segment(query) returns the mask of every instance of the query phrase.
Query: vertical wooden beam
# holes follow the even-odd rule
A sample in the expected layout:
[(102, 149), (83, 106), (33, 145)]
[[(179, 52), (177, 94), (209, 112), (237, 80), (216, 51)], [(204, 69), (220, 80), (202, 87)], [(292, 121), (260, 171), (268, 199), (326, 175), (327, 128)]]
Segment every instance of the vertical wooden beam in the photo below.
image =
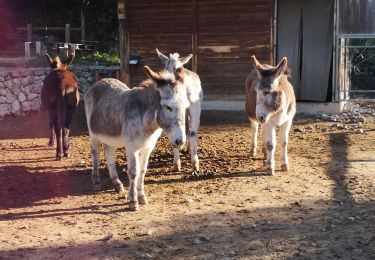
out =
[(277, 23), (277, 0), (270, 0), (270, 11), (271, 9), (270, 18), (270, 26), (271, 30), (270, 37), (270, 49), (269, 64), (277, 64), (278, 61), (276, 59), (276, 51)]
[(65, 43), (69, 43), (70, 41), (70, 24), (65, 24)]
[(130, 53), (130, 36), (129, 23), (127, 5), (128, 1), (126, 0), (118, 0), (118, 9), (119, 29), (120, 51), (120, 80), (127, 84), (129, 84), (130, 80), (130, 70), (128, 64)]
[(31, 42), (32, 38), (32, 24), (27, 24), (27, 42)]
[(25, 45), (25, 59), (29, 59), (31, 58), (30, 47), (31, 42), (26, 42), (24, 43)]
[(82, 6), (80, 15), (81, 17), (81, 42), (85, 41), (85, 22), (84, 9)]
[(41, 42), (40, 41), (36, 41), (35, 46), (36, 44), (36, 55), (39, 56), (41, 55)]
[(198, 4), (197, 0), (192, 0), (192, 55), (193, 53), (192, 62), (192, 71), (196, 72), (197, 74), (198, 66)]

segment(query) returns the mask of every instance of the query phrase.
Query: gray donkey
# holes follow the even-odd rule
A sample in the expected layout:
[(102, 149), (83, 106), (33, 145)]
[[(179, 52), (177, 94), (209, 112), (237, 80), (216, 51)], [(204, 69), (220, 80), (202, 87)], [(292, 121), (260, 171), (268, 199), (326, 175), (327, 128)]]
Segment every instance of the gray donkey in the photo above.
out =
[(266, 157), (267, 169), (267, 174), (274, 175), (274, 156), (276, 144), (276, 127), (280, 127), (281, 155), (282, 165), (281, 167), (284, 172), (289, 170), (287, 150), (288, 137), (293, 118), (296, 112), (296, 102), (293, 87), (289, 81), (285, 71), (287, 70), (287, 59), (285, 56), (276, 67), (265, 64), (260, 64), (254, 55), (251, 58), (254, 68), (247, 78), (246, 83), (246, 111), (251, 124), (251, 155), (256, 156), (258, 128), (259, 123), (262, 123), (263, 141), (263, 152)]
[[(187, 96), (189, 103), (188, 111), (189, 123), (189, 140), (191, 159), (192, 166), (194, 171), (199, 171), (199, 161), (197, 153), (198, 143), (198, 135), (197, 135), (200, 122), (201, 107), (203, 99), (203, 93), (199, 76), (195, 73), (187, 69), (184, 69), (185, 73), (185, 78), (184, 85), (186, 86)], [(180, 58), (178, 53), (169, 54), (169, 58), (157, 49), (155, 49), (161, 61), (165, 66), (165, 69), (173, 73), (175, 71), (181, 68), (192, 58), (192, 54), (185, 57)], [(176, 170), (181, 171), (181, 161), (179, 157), (180, 149), (174, 148), (174, 162)]]
[(163, 130), (167, 135), (174, 149), (180, 149), (186, 140), (185, 125), (185, 115), (188, 103), (184, 81), (185, 73), (183, 68), (179, 68), (173, 74), (165, 70), (156, 74), (150, 67), (144, 66), (150, 79), (141, 83), (140, 87), (130, 89), (123, 83), (115, 79), (103, 79), (94, 84), (85, 94), (85, 108), (90, 138), (93, 165), (92, 180), (95, 188), (100, 188), (99, 165), (100, 142), (105, 144), (105, 155), (110, 176), (117, 192), (124, 193), (124, 188), (118, 177), (115, 164), (115, 154), (116, 148), (125, 146), (128, 166), (130, 210), (139, 210), (139, 204), (148, 204), (144, 188), (144, 178), (147, 168), (149, 156)]

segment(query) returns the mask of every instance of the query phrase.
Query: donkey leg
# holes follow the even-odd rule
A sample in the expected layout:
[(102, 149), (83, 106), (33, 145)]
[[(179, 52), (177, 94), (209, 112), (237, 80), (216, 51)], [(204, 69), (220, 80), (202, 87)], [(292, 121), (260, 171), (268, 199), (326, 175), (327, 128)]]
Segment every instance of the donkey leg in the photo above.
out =
[(200, 101), (197, 101), (190, 105), (189, 110), (189, 114), (190, 122), (189, 126), (190, 130), (189, 135), (190, 141), (189, 139), (190, 150), (192, 169), (194, 171), (199, 171), (199, 159), (197, 154), (198, 144), (198, 130), (200, 123), (201, 105)]
[(114, 186), (115, 186), (115, 190), (119, 193), (124, 193), (125, 191), (123, 185), (118, 176), (115, 163), (115, 154), (116, 148), (105, 145), (104, 151), (105, 149), (105, 155), (108, 169), (110, 177)]
[(267, 151), (267, 157), (266, 161), (267, 167), (267, 173), (270, 175), (274, 175), (274, 156), (276, 145), (276, 134), (275, 127), (269, 124), (264, 124), (265, 138), (266, 147)]
[(178, 148), (173, 148), (174, 160), (174, 169), (179, 172), (180, 170), (181, 172), (181, 164), (180, 153), (180, 149)]
[(128, 173), (129, 183), (129, 194), (130, 200), (129, 209), (133, 211), (139, 210), (139, 206), (137, 190), (137, 185), (140, 173), (139, 158), (139, 151), (135, 151), (133, 150), (129, 147), (127, 147), (126, 154), (127, 154), (128, 168), (127, 175)]
[(266, 128), (264, 124), (261, 124), (261, 128), (262, 142), (262, 151), (265, 161), (267, 158), (267, 150), (266, 137), (266, 133), (265, 128)]
[(54, 130), (56, 138), (56, 160), (61, 160), (61, 156), (62, 140), (62, 128), (60, 124), (59, 123), (55, 123), (54, 126)]
[(65, 115), (64, 125), (63, 134), (63, 149), (64, 157), (69, 157), (70, 153), (69, 148), (70, 150), (69, 135), (70, 130), (70, 126), (72, 119), (73, 113), (75, 109), (75, 107), (72, 107), (66, 106)]
[(64, 127), (63, 130), (63, 153), (64, 157), (68, 157), (70, 156), (70, 152), (69, 150), (70, 146), (69, 141), (69, 135), (70, 129)]
[(100, 190), (100, 185), (99, 166), (100, 147), (100, 143), (97, 139), (90, 137), (91, 149), (91, 154), (93, 167), (92, 174), (92, 180), (93, 186), (95, 190)]
[(138, 196), (139, 204), (143, 205), (148, 204), (148, 200), (144, 189), (144, 180), (147, 169), (149, 157), (153, 148), (153, 147), (149, 148), (146, 148), (141, 150), (139, 155), (140, 165), (140, 174), (137, 185)]
[(287, 171), (289, 170), (288, 157), (288, 150), (287, 152), (288, 142), (289, 132), (292, 124), (292, 120), (289, 120), (281, 126), (280, 130), (280, 134), (281, 152), (281, 160), (282, 164), (281, 167), (282, 171)]
[(49, 141), (48, 145), (51, 146), (53, 146), (55, 137), (54, 130), (54, 112), (51, 110), (48, 111), (49, 115)]
[(258, 127), (259, 123), (254, 120), (250, 119), (250, 155), (251, 157), (255, 157), (257, 152), (257, 145), (258, 131)]

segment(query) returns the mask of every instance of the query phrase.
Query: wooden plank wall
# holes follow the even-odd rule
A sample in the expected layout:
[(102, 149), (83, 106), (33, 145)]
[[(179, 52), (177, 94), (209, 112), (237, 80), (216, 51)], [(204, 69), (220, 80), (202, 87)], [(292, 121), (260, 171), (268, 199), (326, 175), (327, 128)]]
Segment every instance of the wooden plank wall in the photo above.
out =
[(339, 33), (345, 33), (374, 34), (375, 32), (375, 0), (360, 0), (362, 1), (354, 0), (339, 0), (339, 13), (340, 17), (339, 26)]
[(244, 87), (244, 82), (251, 68), (249, 60), (250, 56), (254, 53), (262, 61), (269, 63), (272, 48), (271, 43), (271, 19), (273, 16), (273, 1), (263, 0), (206, 0), (202, 1), (198, 1), (198, 68), (198, 73), (201, 77), (204, 89), (205, 97), (209, 99), (243, 97), (245, 92)]
[[(170, 52), (178, 52), (182, 55), (186, 55), (192, 53), (192, 10), (191, 1), (183, 0), (129, 0), (128, 9), (130, 33), (130, 45), (131, 53), (141, 55), (141, 60), (142, 64), (135, 70), (131, 70), (131, 84), (138, 84), (141, 80), (147, 78), (142, 66), (146, 65), (150, 66), (154, 69), (163, 69), (156, 53), (155, 48), (166, 54)], [(188, 68), (191, 68), (191, 63), (189, 63)]]
[[(197, 71), (201, 78), (206, 99), (228, 99), (243, 98), (245, 79), (250, 70), (249, 57), (254, 53), (262, 61), (270, 63), (272, 58), (272, 34), (273, 0), (128, 0), (128, 10), (130, 34), (130, 45), (131, 53), (142, 55), (142, 65), (130, 71), (131, 83), (136, 84), (146, 77), (142, 66), (148, 64), (154, 68), (162, 68), (155, 52), (156, 47), (164, 53), (177, 51), (182, 55), (193, 53), (197, 56)], [(197, 48), (193, 50), (192, 41), (196, 41)], [(187, 67), (191, 68), (191, 61)], [(196, 37), (192, 36), (195, 30)]]

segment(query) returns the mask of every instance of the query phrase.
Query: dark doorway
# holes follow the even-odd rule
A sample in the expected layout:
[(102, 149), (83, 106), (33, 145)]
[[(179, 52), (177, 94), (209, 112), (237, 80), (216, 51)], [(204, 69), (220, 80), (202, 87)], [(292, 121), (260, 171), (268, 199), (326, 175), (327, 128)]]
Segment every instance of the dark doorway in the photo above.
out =
[(289, 61), (289, 65), (292, 69), (293, 73), (292, 79), (297, 99), (307, 101), (329, 101), (331, 97), (332, 81), (331, 75), (332, 71), (333, 33), (334, 0), (313, 0), (309, 1), (297, 0), (278, 0), (277, 35), (277, 59), (279, 60), (286, 55)]

